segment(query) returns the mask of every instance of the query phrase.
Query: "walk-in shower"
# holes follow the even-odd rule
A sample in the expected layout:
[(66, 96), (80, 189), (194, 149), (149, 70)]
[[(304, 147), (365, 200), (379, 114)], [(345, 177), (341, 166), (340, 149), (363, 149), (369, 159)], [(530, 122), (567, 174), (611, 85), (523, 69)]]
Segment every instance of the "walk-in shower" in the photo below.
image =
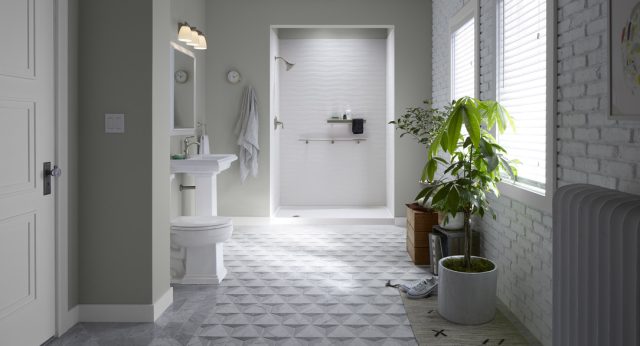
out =
[[(277, 219), (295, 218), (296, 222), (333, 219), (368, 221), (372, 223), (393, 223), (393, 146), (393, 127), (387, 125), (393, 118), (393, 79), (389, 77), (393, 70), (393, 59), (389, 59), (389, 28), (274, 28), (271, 38), (271, 55), (275, 61), (271, 73), (271, 118), (281, 126), (274, 126), (270, 133), (271, 195), (271, 213)], [(364, 134), (351, 127), (357, 122), (364, 125)]]

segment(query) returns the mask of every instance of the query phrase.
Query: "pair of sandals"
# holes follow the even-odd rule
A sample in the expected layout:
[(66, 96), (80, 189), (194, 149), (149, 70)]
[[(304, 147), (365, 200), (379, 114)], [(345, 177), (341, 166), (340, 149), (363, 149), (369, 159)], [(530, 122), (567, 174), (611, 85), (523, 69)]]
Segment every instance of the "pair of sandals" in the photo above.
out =
[(401, 284), (397, 286), (399, 290), (406, 293), (407, 298), (412, 299), (420, 299), (425, 298), (431, 295), (436, 295), (438, 282), (437, 277), (428, 276), (414, 283), (410, 284)]

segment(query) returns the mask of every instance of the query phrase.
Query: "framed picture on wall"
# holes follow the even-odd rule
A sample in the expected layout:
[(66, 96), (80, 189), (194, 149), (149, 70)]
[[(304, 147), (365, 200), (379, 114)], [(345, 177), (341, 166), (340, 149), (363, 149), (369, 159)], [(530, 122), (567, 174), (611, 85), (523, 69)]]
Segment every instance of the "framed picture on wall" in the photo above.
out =
[(611, 119), (628, 120), (640, 120), (640, 0), (609, 0), (609, 92), (609, 114)]

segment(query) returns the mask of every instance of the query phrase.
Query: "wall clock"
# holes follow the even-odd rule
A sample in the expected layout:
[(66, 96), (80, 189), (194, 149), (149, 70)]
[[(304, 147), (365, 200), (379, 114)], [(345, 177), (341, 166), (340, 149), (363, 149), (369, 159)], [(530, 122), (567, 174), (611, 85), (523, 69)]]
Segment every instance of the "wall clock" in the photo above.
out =
[(227, 75), (227, 79), (230, 83), (235, 84), (239, 82), (241, 78), (241, 77), (238, 71), (234, 70), (230, 70)]

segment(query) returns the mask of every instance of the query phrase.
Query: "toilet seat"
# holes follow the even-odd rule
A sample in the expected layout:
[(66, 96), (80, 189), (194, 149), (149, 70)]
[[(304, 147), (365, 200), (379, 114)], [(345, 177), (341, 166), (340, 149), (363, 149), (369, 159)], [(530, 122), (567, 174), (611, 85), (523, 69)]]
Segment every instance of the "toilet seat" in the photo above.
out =
[(175, 218), (171, 221), (171, 230), (198, 231), (204, 231), (217, 229), (224, 228), (232, 226), (232, 219), (227, 217), (211, 216), (183, 216)]

